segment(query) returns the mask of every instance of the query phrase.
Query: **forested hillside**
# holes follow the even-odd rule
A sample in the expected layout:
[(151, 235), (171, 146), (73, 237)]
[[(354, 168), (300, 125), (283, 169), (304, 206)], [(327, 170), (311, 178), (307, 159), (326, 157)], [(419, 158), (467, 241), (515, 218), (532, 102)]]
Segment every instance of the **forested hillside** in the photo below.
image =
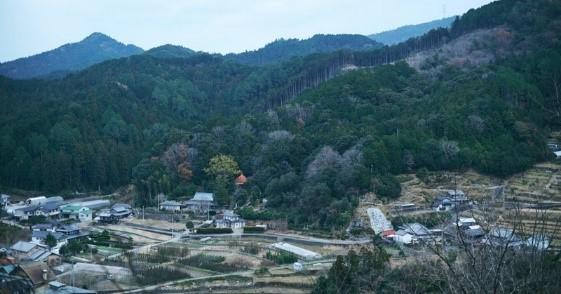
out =
[(359, 35), (344, 34), (334, 35), (322, 35), (318, 34), (308, 39), (298, 40), (300, 39), (280, 39), (268, 44), (262, 48), (254, 51), (250, 51), (237, 54), (228, 54), (225, 58), (244, 64), (260, 65), (277, 63), (288, 60), (292, 57), (299, 56), (304, 56), (316, 53), (323, 53), (332, 52), (340, 50), (370, 50), (379, 48), (383, 45), (365, 36)]
[[(100, 189), (108, 191), (132, 182), (138, 189), (137, 204), (154, 204), (155, 193), (162, 192), (174, 197), (186, 196), (197, 189), (215, 191), (221, 204), (257, 202), (266, 199), (272, 214), (288, 215), (291, 225), (322, 229), (340, 227), (348, 223), (358, 195), (372, 188), (381, 197), (397, 197), (400, 189), (394, 175), (426, 168), (432, 170), (473, 168), (488, 174), (504, 177), (550, 157), (544, 138), (551, 129), (559, 129), (561, 108), (557, 86), (561, 81), (561, 1), (502, 0), (469, 12), (457, 20), (450, 30), (440, 29), (398, 45), (363, 51), (341, 51), (294, 58), (287, 62), (263, 66), (245, 65), (217, 55), (199, 54), (185, 58), (158, 58), (145, 54), (105, 62), (56, 81), (17, 81), (0, 78), (0, 185), (10, 187), (51, 192)], [(489, 63), (477, 65), (456, 62), (438, 54), (438, 47), (467, 34), (499, 26), (504, 42), (474, 42), (474, 49), (495, 56)], [(432, 48), (436, 55), (425, 60), (419, 72), (401, 61), (412, 54)], [(234, 189), (233, 180), (238, 173), (236, 166), (250, 179), (242, 189)], [(213, 157), (215, 166), (208, 166)]]

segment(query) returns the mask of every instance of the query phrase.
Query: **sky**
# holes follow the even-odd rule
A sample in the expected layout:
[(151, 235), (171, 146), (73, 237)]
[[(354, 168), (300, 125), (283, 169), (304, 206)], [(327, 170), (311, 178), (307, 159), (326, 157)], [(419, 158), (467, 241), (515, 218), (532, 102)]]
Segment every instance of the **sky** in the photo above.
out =
[(367, 35), (410, 24), (415, 24), (464, 13), (471, 8), (476, 8), (493, 1), (488, 0), (275, 0), (50, 0), (0, 0), (0, 63), (46, 51), (67, 43), (79, 41), (93, 32), (101, 32), (127, 44), (133, 44), (148, 49), (165, 44), (181, 45), (192, 49), (214, 53), (240, 52), (257, 49), (278, 38), (307, 38), (319, 33), (327, 34), (352, 33)]

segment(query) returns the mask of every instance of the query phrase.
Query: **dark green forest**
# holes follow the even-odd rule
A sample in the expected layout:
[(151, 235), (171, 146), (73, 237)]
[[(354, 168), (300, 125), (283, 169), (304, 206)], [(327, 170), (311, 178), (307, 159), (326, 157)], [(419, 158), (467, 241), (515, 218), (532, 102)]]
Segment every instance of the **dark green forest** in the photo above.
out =
[[(362, 51), (342, 51), (295, 57), (282, 63), (259, 66), (241, 64), (227, 57), (199, 53), (182, 58), (171, 58), (186, 52), (176, 48), (164, 52), (164, 57), (145, 54), (104, 62), (59, 80), (16, 81), (0, 77), (0, 186), (55, 193), (100, 190), (108, 192), (131, 183), (138, 189), (135, 205), (154, 205), (157, 192), (177, 198), (190, 196), (196, 190), (214, 191), (222, 205), (257, 203), (267, 198), (267, 205), (277, 217), (287, 217), (291, 226), (319, 229), (337, 228), (348, 224), (359, 195), (371, 189), (384, 198), (396, 198), (401, 191), (395, 175), (423, 170), (462, 170), (472, 168), (489, 175), (505, 177), (551, 157), (545, 143), (549, 131), (560, 128), (561, 103), (558, 86), (561, 81), (561, 1), (502, 0), (470, 11), (455, 21), (451, 29), (439, 29), (397, 45)], [(510, 43), (499, 48), (492, 44), (481, 44), (480, 51), (501, 52), (490, 64), (456, 66), (437, 56), (426, 61), (419, 72), (400, 60), (416, 52), (440, 46), (473, 31), (498, 26), (507, 27)], [(209, 173), (210, 160), (220, 154), (226, 155), (228, 168)], [(234, 179), (242, 171), (250, 180), (241, 188), (235, 188)], [(362, 68), (349, 71), (342, 70), (349, 63)]]

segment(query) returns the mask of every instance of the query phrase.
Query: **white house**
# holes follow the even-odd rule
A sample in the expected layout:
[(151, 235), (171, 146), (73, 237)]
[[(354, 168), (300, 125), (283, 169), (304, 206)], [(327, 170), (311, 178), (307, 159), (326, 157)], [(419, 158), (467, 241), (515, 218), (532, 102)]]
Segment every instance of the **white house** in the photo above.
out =
[(56, 227), (57, 226), (51, 223), (41, 223), (32, 226), (32, 231), (40, 231), (55, 232)]
[(13, 216), (21, 220), (26, 220), (30, 218), (28, 217), (35, 215), (35, 213), (38, 208), (37, 206), (31, 205), (32, 206), (27, 206), (14, 210)]
[(304, 266), (303, 264), (299, 262), (295, 262), (293, 265), (293, 270), (296, 272), (300, 272), (304, 270)]
[(52, 201), (54, 202), (47, 202), (43, 204), (35, 211), (35, 215), (40, 216), (52, 217), (57, 216), (60, 214), (60, 207), (62, 204), (62, 202), (58, 202)]
[(416, 243), (417, 239), (411, 234), (403, 230), (399, 230), (395, 233), (396, 234), (392, 236), (394, 241), (397, 243), (408, 245), (415, 243)]
[(177, 201), (170, 200), (172, 201), (165, 201), (160, 204), (160, 210), (173, 211), (179, 212), (183, 207), (184, 209), (185, 205)]
[(234, 229), (241, 228), (245, 227), (245, 220), (244, 220), (238, 216), (240, 215), (235, 214), (233, 210), (224, 210), (222, 214), (216, 218), (214, 222), (216, 227), (219, 228), (230, 228)]
[(460, 217), (457, 222), (458, 226), (463, 227), (467, 227), (476, 225), (477, 223), (475, 219), (470, 217), (471, 218), (466, 218)]

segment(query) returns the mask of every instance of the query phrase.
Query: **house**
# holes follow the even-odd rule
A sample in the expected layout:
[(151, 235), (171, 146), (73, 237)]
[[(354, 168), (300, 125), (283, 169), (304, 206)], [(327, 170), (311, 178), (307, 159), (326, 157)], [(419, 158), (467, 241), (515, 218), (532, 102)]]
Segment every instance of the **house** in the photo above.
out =
[(62, 202), (54, 201), (50, 201), (52, 202), (47, 202), (43, 204), (35, 211), (35, 215), (40, 216), (44, 216), (49, 217), (58, 216), (60, 213), (60, 206), (62, 206)]
[(61, 214), (63, 218), (67, 218), (74, 219), (82, 221), (91, 221), (92, 219), (92, 213), (91, 209), (87, 207), (83, 207), (81, 204), (77, 203), (72, 203), (74, 204), (70, 204), (62, 206), (60, 214)]
[(214, 221), (215, 226), (218, 228), (233, 228), (231, 229), (241, 228), (245, 227), (245, 220), (244, 220), (238, 216), (240, 215), (235, 214), (233, 210), (224, 210), (222, 214), (217, 217)]
[(51, 223), (41, 223), (32, 226), (32, 231), (40, 231), (55, 232), (56, 226), (55, 224)]
[(252, 224), (249, 225), (258, 226), (264, 226), (267, 230), (286, 231), (288, 228), (288, 224), (287, 219), (275, 219), (271, 220), (266, 220), (248, 221)]
[(471, 218), (466, 218), (460, 217), (457, 222), (457, 225), (461, 227), (467, 228), (467, 227), (476, 225), (477, 223), (475, 219), (470, 217)]
[(391, 238), (397, 243), (408, 245), (413, 244), (417, 242), (417, 238), (404, 230), (399, 230), (393, 235), (387, 237)]
[(45, 244), (45, 240), (46, 240), (48, 235), (50, 235), (54, 237), (57, 243), (57, 245), (64, 243), (66, 243), (66, 241), (64, 237), (64, 234), (57, 232), (38, 231), (34, 231), (32, 232), (31, 233), (31, 242), (39, 244)]
[(96, 220), (98, 222), (107, 224), (112, 223), (118, 223), (122, 219), (134, 214), (130, 205), (121, 203), (118, 203), (113, 205), (111, 209), (104, 209), (100, 211), (97, 215)]
[(60, 233), (65, 236), (79, 235), (80, 233), (80, 228), (77, 226), (73, 224), (69, 225), (63, 225), (58, 227), (55, 231), (58, 233)]
[(36, 288), (49, 282), (55, 279), (55, 275), (46, 263), (42, 262), (32, 262), (34, 263), (20, 264), (19, 266), (21, 269), (18, 274), (22, 277), (28, 279), (32, 282), (33, 287)]
[(10, 204), (10, 196), (5, 194), (1, 194), (0, 197), (0, 206), (3, 207), (4, 207)]
[(61, 283), (57, 281), (53, 281), (48, 284), (49, 288), (45, 290), (44, 294), (93, 294), (97, 293), (96, 291), (79, 288), (71, 286)]
[(292, 254), (303, 260), (310, 260), (319, 259), (323, 256), (315, 252), (287, 243), (281, 242), (280, 242), (272, 244), (268, 247), (274, 250), (287, 252)]
[(552, 151), (556, 151), (561, 150), (561, 145), (557, 143), (548, 143), (547, 145), (550, 150)]
[(224, 220), (234, 221), (240, 219), (239, 215), (235, 214), (233, 210), (224, 210), (222, 214)]
[(38, 249), (36, 248), (43, 247), (33, 243), (23, 241), (19, 241), (10, 247), (10, 253), (16, 257), (19, 255), (27, 254), (32, 251)]
[(560, 159), (561, 157), (561, 151), (555, 151), (553, 152), (556, 158), (556, 159)]
[(473, 239), (477, 239), (485, 236), (485, 232), (481, 226), (479, 225), (469, 225), (464, 231), (465, 235), (469, 238)]
[(453, 209), (454, 205), (453, 201), (449, 198), (444, 196), (437, 196), (433, 202), (432, 205), (433, 210), (438, 211), (448, 211)]
[(95, 219), (97, 222), (102, 223), (109, 224), (114, 223), (118, 223), (119, 219), (111, 214), (111, 210), (109, 209), (104, 209), (98, 213), (96, 218)]
[(522, 240), (512, 229), (499, 227), (495, 227), (490, 230), (484, 243), (493, 246), (521, 247), (524, 243)]
[(304, 266), (303, 263), (299, 262), (295, 262), (293, 265), (293, 270), (296, 272), (300, 272), (304, 270)]
[(432, 232), (427, 228), (421, 224), (417, 223), (410, 223), (400, 226), (400, 230), (401, 230), (421, 240), (422, 239), (431, 239), (432, 237)]
[(132, 208), (130, 205), (122, 203), (117, 203), (112, 206), (110, 211), (112, 216), (117, 217), (115, 218), (121, 219), (125, 218), (133, 214)]
[(14, 217), (20, 220), (27, 220), (30, 218), (28, 217), (34, 216), (36, 211), (39, 207), (36, 205), (31, 205), (16, 209), (13, 214)]
[(29, 278), (23, 277), (24, 273), (19, 265), (11, 265), (7, 266), (3, 266), (0, 272), (0, 294), (14, 294), (33, 293), (34, 286), (32, 282)]
[(550, 244), (550, 240), (547, 236), (539, 234), (528, 238), (525, 243), (526, 246), (535, 248), (539, 250), (545, 250), (550, 247), (549, 246)]
[(187, 201), (186, 203), (187, 209), (195, 212), (202, 213), (206, 213), (213, 207), (214, 203), (214, 194), (212, 193), (196, 192), (193, 198)]
[(455, 202), (465, 202), (469, 201), (469, 200), (466, 195), (462, 190), (449, 190), (445, 193), (447, 197)]
[(21, 203), (11, 204), (7, 204), (5, 207), (5, 211), (10, 215), (15, 217), (16, 210), (27, 207), (28, 206), (24, 204), (20, 202)]
[(45, 245), (43, 245), (36, 243), (21, 241), (19, 241), (10, 247), (10, 254), (15, 257), (19, 261), (44, 261), (48, 259), (52, 254)]
[(179, 201), (165, 201), (160, 204), (160, 210), (173, 211), (177, 211), (175, 212), (181, 211), (181, 209), (186, 207), (186, 204), (178, 202)]
[(245, 227), (245, 221), (242, 219), (237, 220), (235, 221), (231, 221), (224, 219), (218, 219), (214, 221), (214, 223), (216, 228), (233, 228), (231, 229), (241, 228)]

